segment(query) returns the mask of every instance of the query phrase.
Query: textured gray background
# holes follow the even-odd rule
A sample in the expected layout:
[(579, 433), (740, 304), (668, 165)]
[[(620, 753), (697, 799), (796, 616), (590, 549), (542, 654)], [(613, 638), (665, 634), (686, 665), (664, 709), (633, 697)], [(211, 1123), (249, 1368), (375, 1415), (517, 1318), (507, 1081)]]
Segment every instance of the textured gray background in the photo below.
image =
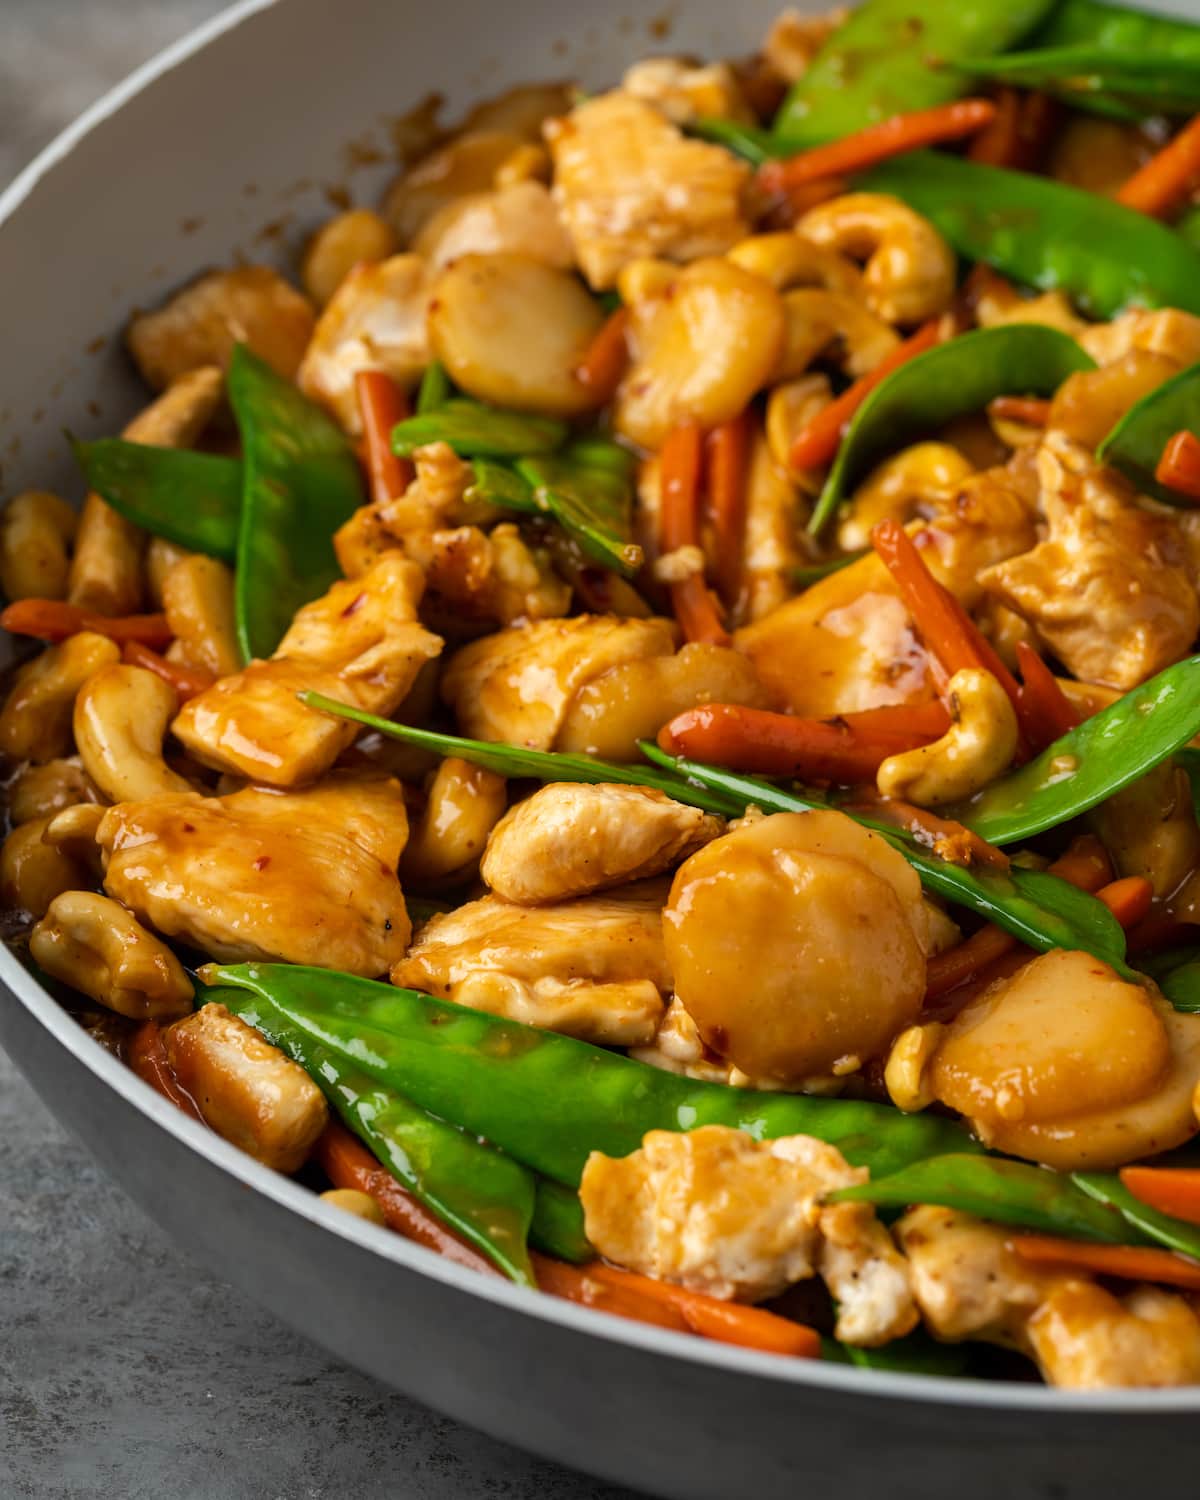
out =
[[(177, 1500), (333, 1500), (345, 1496), (445, 1500), (621, 1500), (621, 1493), (528, 1457), (431, 1413), (339, 1364), (235, 1294), (163, 1236), (92, 1163), (85, 1150), (61, 1131), (0, 1052), (0, 1495), (5, 1500)], [(0, 0), (0, 186), (70, 118), (143, 59), (221, 7), (222, 0)]]

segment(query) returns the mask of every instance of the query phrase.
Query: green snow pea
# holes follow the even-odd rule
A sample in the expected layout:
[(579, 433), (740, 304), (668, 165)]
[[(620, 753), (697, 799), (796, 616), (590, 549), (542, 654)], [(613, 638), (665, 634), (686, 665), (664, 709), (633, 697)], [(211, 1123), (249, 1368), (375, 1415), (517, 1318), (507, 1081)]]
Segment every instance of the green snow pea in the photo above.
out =
[(771, 159), (789, 155), (802, 148), (771, 131), (718, 116), (703, 116), (686, 126), (687, 133), (724, 147), (756, 167)]
[(1200, 1259), (1200, 1227), (1162, 1213), (1143, 1203), (1125, 1188), (1117, 1173), (1092, 1173), (1078, 1172), (1071, 1175), (1076, 1186), (1098, 1202), (1118, 1212), (1130, 1227), (1129, 1239), (1139, 1237), (1144, 1241), (1152, 1241), (1166, 1248)]
[(1136, 484), (1140, 492), (1172, 505), (1192, 508), (1192, 502), (1156, 480), (1155, 471), (1164, 449), (1175, 433), (1185, 429), (1200, 438), (1200, 364), (1194, 364), (1169, 379), (1138, 401), (1104, 438), (1096, 451), (1100, 460), (1117, 468)]
[(972, 1356), (969, 1344), (941, 1344), (922, 1330), (917, 1330), (882, 1347), (869, 1348), (840, 1344), (833, 1340), (824, 1340), (823, 1344), (832, 1345), (837, 1353), (823, 1351), (823, 1357), (862, 1368), (938, 1377), (959, 1377), (968, 1374)]
[(559, 420), (492, 408), (465, 398), (451, 397), (434, 410), (408, 418), (393, 427), (392, 448), (398, 456), (408, 457), (420, 446), (443, 440), (462, 458), (508, 458), (552, 452), (562, 446), (567, 436), (567, 426)]
[(588, 756), (536, 750), (499, 743), (477, 741), (385, 720), (310, 690), (298, 695), (307, 706), (355, 721), (402, 742), (445, 756), (454, 756), (509, 778), (530, 778), (546, 782), (616, 783), (657, 788), (675, 799), (720, 815), (739, 816), (745, 809), (744, 801), (691, 787), (677, 775), (644, 765), (607, 762)]
[(600, 1047), (385, 984), (324, 970), (287, 965), (248, 964), (216, 970), (221, 987), (239, 986), (266, 999), (312, 1040), (351, 1059), (357, 1068), (432, 1113), (487, 1141), (519, 1162), (568, 1187), (577, 1187), (588, 1156), (593, 1149), (619, 1158), (638, 1148), (649, 1129), (685, 1131), (708, 1123), (744, 1129), (758, 1140), (804, 1133), (836, 1145), (851, 1162), (884, 1176), (925, 1157), (976, 1150), (973, 1140), (959, 1123), (930, 1114), (905, 1115), (889, 1106), (847, 1099), (760, 1092), (689, 1080)]
[(515, 472), (530, 485), (536, 508), (553, 516), (576, 541), (583, 552), (601, 565), (631, 578), (643, 562), (642, 548), (632, 541), (633, 513), (633, 493), (629, 475), (618, 472), (604, 457), (597, 463), (586, 452), (574, 447), (559, 454), (522, 457), (515, 462)]
[(1175, 232), (1183, 238), (1193, 248), (1200, 250), (1200, 204), (1194, 204), (1187, 208), (1175, 222), (1173, 226)]
[(1191, 59), (1167, 54), (1118, 54), (1093, 46), (1082, 45), (1034, 50), (991, 57), (963, 59), (957, 66), (972, 76), (1052, 93), (1080, 109), (1112, 118), (1137, 120), (1159, 114), (1189, 114), (1200, 104), (1200, 55)]
[[(1039, 952), (1060, 948), (1086, 950), (1127, 977), (1131, 972), (1124, 961), (1126, 938), (1109, 910), (1092, 896), (1047, 872), (1010, 867), (1007, 871), (967, 867), (945, 861), (917, 843), (911, 834), (855, 810), (844, 809), (854, 820), (880, 834), (913, 865), (926, 889), (991, 921)], [(789, 791), (762, 780), (665, 754), (650, 742), (640, 742), (644, 754), (654, 763), (707, 790), (740, 798), (743, 809), (752, 804), (767, 812), (807, 811), (830, 805), (818, 795)]]
[(1173, 57), (1200, 59), (1200, 28), (1193, 23), (1138, 9), (1132, 9), (1095, 0), (1060, 0), (1031, 41), (1038, 48), (1087, 46), (1121, 58), (1165, 54)]
[(960, 57), (1005, 51), (1028, 35), (1050, 13), (1055, 0), (969, 0), (933, 5), (926, 0), (865, 0), (827, 39), (800, 80), (791, 89), (773, 122), (776, 133), (798, 146), (807, 146), (846, 136), (894, 114), (928, 108), (954, 99), (966, 92), (967, 80), (950, 66)]
[(1177, 1011), (1200, 1014), (1200, 947), (1138, 957), (1140, 970), (1154, 978), (1160, 990)]
[(1069, 731), (1033, 760), (991, 784), (968, 801), (945, 810), (945, 815), (962, 822), (987, 841), (1002, 846), (1022, 841), (1079, 816), (1133, 782), (1176, 752), (1200, 731), (1200, 656), (1193, 656), (1171, 666)]
[(417, 416), (424, 416), (443, 408), (452, 395), (453, 388), (446, 370), (440, 361), (434, 360), (424, 369), (416, 398), (415, 409)]
[(582, 1263), (594, 1258), (596, 1253), (585, 1233), (583, 1208), (578, 1192), (538, 1175), (533, 1215), (529, 1230), (529, 1238), (535, 1247), (554, 1257), (574, 1263)]
[(236, 459), (179, 449), (167, 449), (114, 438), (87, 442), (71, 440), (72, 449), (89, 487), (124, 518), (183, 547), (233, 563), (236, 556), (243, 487), (242, 466)]
[(1107, 320), (1125, 308), (1173, 306), (1200, 314), (1200, 254), (1169, 227), (1107, 198), (1036, 175), (978, 164), (943, 152), (914, 152), (880, 164), (855, 179), (860, 189), (895, 195), (931, 221), (964, 258), (985, 263), (1021, 283), (1044, 290), (1060, 288), (1091, 316)]
[(1112, 1243), (1127, 1243), (1141, 1239), (1116, 1210), (1097, 1201), (1073, 1182), (1070, 1176), (1021, 1162), (984, 1156), (954, 1154), (918, 1160), (895, 1174), (829, 1194), (830, 1202), (864, 1202), (889, 1207), (929, 1204), (955, 1209), (991, 1221), (1069, 1237)]
[(858, 481), (881, 459), (915, 437), (928, 436), (952, 418), (982, 410), (991, 399), (1002, 394), (1051, 395), (1071, 373), (1095, 368), (1094, 362), (1074, 339), (1059, 331), (1039, 325), (1012, 324), (970, 332), (933, 347), (896, 369), (872, 391), (854, 416), (807, 527), (811, 535), (819, 534)]
[(363, 501), (359, 468), (350, 444), (331, 417), (241, 344), (234, 351), (228, 375), (228, 394), (241, 435), (243, 451), (243, 493), (237, 551), (235, 605), (239, 644), (245, 659), (270, 656), (300, 607), (322, 594), (340, 575), (331, 537)]
[(224, 985), (198, 993), (200, 1002), (219, 1002), (257, 1029), (311, 1075), (342, 1120), (409, 1191), (515, 1281), (536, 1286), (526, 1244), (535, 1204), (535, 1182), (531, 1172), (497, 1151), (414, 1104), (401, 1093), (366, 1075), (342, 1048), (315, 1039), (262, 991)]

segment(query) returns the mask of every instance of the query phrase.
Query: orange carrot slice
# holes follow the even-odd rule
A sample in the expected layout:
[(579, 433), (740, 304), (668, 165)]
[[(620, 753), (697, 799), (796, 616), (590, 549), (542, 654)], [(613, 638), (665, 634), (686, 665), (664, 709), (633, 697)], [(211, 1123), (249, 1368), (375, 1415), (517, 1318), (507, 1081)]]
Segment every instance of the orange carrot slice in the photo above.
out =
[(380, 370), (358, 370), (355, 375), (355, 391), (364, 434), (364, 460), (368, 475), (372, 500), (379, 504), (403, 494), (412, 479), (414, 471), (411, 464), (393, 453), (391, 445), (392, 428), (409, 415), (408, 403), (402, 390), (390, 376)]

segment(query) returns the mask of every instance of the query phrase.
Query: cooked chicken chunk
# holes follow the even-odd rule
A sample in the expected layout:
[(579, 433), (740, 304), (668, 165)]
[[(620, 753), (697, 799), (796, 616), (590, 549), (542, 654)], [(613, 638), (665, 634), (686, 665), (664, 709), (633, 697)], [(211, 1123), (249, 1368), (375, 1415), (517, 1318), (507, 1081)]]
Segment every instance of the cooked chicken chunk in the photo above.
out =
[(657, 881), (608, 894), (529, 909), (490, 895), (430, 920), (419, 933), (407, 956), (392, 966), (392, 983), (419, 989), (457, 1003), (604, 1045), (632, 1046), (647, 1041), (654, 1035), (671, 982), (664, 955), (660, 915), (665, 888)]
[(443, 698), (455, 712), (462, 732), (467, 736), (542, 749), (551, 749), (578, 692), (609, 669), (623, 663), (672, 654), (674, 647), (673, 627), (665, 620), (583, 615), (566, 619), (545, 620), (504, 630), (465, 646), (448, 661), (442, 685)]
[(625, 94), (655, 106), (676, 125), (686, 126), (701, 118), (714, 117), (755, 124), (755, 118), (742, 93), (733, 69), (725, 61), (696, 66), (676, 58), (652, 57), (636, 62), (624, 74), (620, 88)]
[(416, 611), (424, 581), (419, 567), (396, 551), (383, 555), (362, 578), (336, 582), (324, 596), (299, 610), (271, 660), (251, 662), (243, 671), (223, 679), (185, 704), (171, 728), (194, 757), (207, 765), (284, 788), (315, 780), (358, 733), (356, 725), (305, 707), (297, 700), (296, 693), (309, 688), (377, 714), (388, 715), (405, 698), (423, 664), (439, 654), (442, 642), (416, 622)]
[(1019, 1349), (1035, 1359), (1049, 1384), (1073, 1389), (1184, 1385), (1200, 1381), (1200, 1320), (1183, 1297), (1154, 1287), (1136, 1287), (1120, 1299), (1080, 1273), (1026, 1263), (1008, 1246), (1006, 1230), (946, 1208), (927, 1206), (912, 1209), (896, 1224), (896, 1236), (908, 1260), (913, 1292), (925, 1322), (935, 1337), (948, 1342), (977, 1339)]
[(492, 831), (481, 866), (481, 876), (496, 895), (525, 906), (560, 901), (656, 875), (667, 870), (723, 831), (723, 820), (676, 802), (654, 789), (616, 784), (596, 785), (559, 783), (547, 785), (511, 809)]
[(749, 232), (740, 197), (750, 178), (750, 169), (725, 149), (685, 138), (680, 130), (651, 105), (618, 91), (587, 100), (564, 118), (549, 122), (545, 128), (554, 162), (554, 194), (581, 268), (594, 289), (611, 288), (623, 266), (637, 257), (661, 257), (682, 262), (723, 253)]
[(97, 830), (97, 841), (107, 854), (105, 889), (156, 930), (225, 961), (284, 960), (379, 978), (405, 951), (411, 929), (395, 867), (406, 833), (405, 799), (397, 781), (361, 779), (338, 781), (311, 792), (287, 794), (251, 788), (217, 799), (181, 793), (109, 808)]
[(287, 1174), (297, 1171), (304, 1163), (329, 1119), (324, 1096), (302, 1068), (220, 1003), (208, 1003), (162, 1033), (168, 1059), (177, 1078), (214, 1131), (265, 1164)]
[(709, 1125), (683, 1133), (650, 1131), (640, 1149), (619, 1160), (592, 1152), (580, 1183), (587, 1236), (602, 1255), (620, 1265), (724, 1299), (761, 1301), (814, 1274), (822, 1274), (842, 1304), (836, 1334), (846, 1342), (875, 1345), (909, 1332), (918, 1320), (903, 1261), (869, 1205), (820, 1206), (825, 1192), (866, 1181), (867, 1171), (850, 1167), (836, 1148), (803, 1135), (758, 1143), (741, 1130)]
[(1172, 519), (1141, 509), (1131, 488), (1113, 471), (1097, 465), (1084, 447), (1052, 432), (1041, 446), (1037, 460), (1042, 505), (1049, 537), (1031, 550), (998, 563), (979, 574), (982, 586), (1031, 623), (1043, 643), (1077, 678), (1127, 690), (1185, 655), (1200, 629), (1200, 602), (1187, 570), (1187, 549), (1180, 529)]
[(183, 288), (154, 311), (134, 315), (126, 334), (128, 347), (145, 381), (158, 390), (201, 365), (227, 366), (235, 344), (242, 342), (286, 378), (294, 378), (314, 328), (314, 312), (308, 300), (270, 267), (254, 265), (207, 273)]
[(416, 382), (430, 358), (426, 329), (429, 289), (426, 265), (419, 255), (401, 254), (376, 263), (359, 265), (346, 276), (318, 320), (297, 375), (302, 391), (331, 409), (344, 429), (355, 437), (362, 432), (353, 379), (359, 370), (383, 370), (405, 388)]
[(785, 471), (776, 463), (764, 434), (757, 430), (752, 441), (746, 484), (746, 509), (742, 573), (744, 596), (738, 603), (738, 618), (743, 621), (759, 620), (784, 603), (793, 594), (792, 572), (805, 560), (798, 541), (804, 512), (800, 496)]
[(470, 525), (424, 533), (412, 532), (405, 537), (405, 554), (423, 566), (427, 581), (426, 617), (447, 636), (475, 634), (483, 626), (565, 617), (571, 605), (571, 588), (555, 572), (546, 549), (529, 545), (514, 524), (502, 523), (488, 532)]
[(832, 33), (842, 24), (849, 12), (845, 7), (839, 7), (817, 16), (802, 13), (792, 6), (781, 11), (772, 24), (764, 41), (763, 52), (768, 66), (788, 83), (797, 81), (807, 70), (818, 51)]

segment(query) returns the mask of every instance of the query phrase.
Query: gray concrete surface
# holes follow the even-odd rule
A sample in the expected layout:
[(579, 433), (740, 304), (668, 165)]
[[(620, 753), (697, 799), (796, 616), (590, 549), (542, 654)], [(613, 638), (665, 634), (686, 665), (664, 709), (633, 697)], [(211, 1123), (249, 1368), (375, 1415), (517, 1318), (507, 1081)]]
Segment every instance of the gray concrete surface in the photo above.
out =
[[(85, 1149), (59, 1129), (5, 1057), (0, 1052), (0, 1498), (6, 1500), (363, 1500), (621, 1500), (621, 1493), (525, 1455), (435, 1415), (343, 1366), (237, 1295), (162, 1235), (93, 1164)], [(60, 127), (136, 64), (221, 6), (217, 0), (0, 0), (0, 185)]]

